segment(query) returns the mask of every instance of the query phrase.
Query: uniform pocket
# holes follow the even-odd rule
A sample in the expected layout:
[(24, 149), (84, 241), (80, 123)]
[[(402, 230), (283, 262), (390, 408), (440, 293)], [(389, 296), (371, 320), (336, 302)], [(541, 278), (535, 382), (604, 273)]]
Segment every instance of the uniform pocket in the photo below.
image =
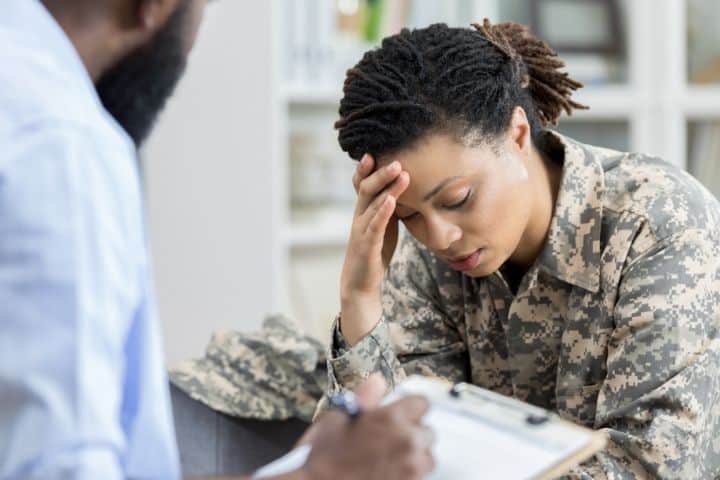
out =
[(557, 390), (557, 410), (559, 415), (563, 418), (568, 420), (591, 428), (594, 426), (598, 395), (602, 384), (595, 384), (584, 386)]

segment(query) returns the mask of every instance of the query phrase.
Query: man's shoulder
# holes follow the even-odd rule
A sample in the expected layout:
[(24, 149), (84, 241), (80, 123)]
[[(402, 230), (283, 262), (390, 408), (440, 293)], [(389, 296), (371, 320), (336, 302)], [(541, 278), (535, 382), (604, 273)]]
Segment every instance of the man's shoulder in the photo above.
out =
[(45, 157), (48, 161), (61, 162), (63, 155), (79, 155), (91, 161), (93, 166), (112, 165), (112, 170), (134, 166), (136, 153), (133, 143), (103, 108), (87, 79), (74, 75), (56, 64), (56, 59), (42, 50), (24, 46), (21, 41), (0, 52), (0, 64), (4, 65), (0, 70), (0, 178), (9, 168), (22, 167), (28, 156), (32, 156), (36, 161)]
[(0, 63), (3, 67), (0, 71), (0, 138), (3, 144), (30, 128), (65, 129), (127, 151), (131, 144), (129, 138), (102, 107), (88, 80), (65, 66), (58, 64), (58, 59), (47, 51), (33, 47), (11, 32), (0, 31), (0, 42), (8, 46), (0, 51)]

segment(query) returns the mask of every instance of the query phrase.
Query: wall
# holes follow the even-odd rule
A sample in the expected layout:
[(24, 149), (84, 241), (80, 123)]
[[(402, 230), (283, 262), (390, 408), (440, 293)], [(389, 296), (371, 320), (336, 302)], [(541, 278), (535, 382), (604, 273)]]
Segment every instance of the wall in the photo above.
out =
[(271, 2), (218, 1), (210, 4), (188, 71), (142, 154), (145, 166), (149, 227), (153, 252), (158, 299), (165, 340), (166, 357), (170, 363), (202, 353), (212, 331), (223, 328), (247, 330), (256, 328), (271, 305), (271, 155), (271, 87)]

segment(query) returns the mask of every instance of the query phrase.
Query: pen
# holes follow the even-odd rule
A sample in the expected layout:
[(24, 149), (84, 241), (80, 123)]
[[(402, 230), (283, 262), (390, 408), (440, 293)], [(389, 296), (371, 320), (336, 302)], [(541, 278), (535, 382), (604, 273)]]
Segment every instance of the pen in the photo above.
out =
[(347, 389), (330, 396), (329, 400), (330, 406), (333, 409), (338, 410), (348, 415), (352, 419), (359, 417), (362, 413), (362, 408), (355, 394)]

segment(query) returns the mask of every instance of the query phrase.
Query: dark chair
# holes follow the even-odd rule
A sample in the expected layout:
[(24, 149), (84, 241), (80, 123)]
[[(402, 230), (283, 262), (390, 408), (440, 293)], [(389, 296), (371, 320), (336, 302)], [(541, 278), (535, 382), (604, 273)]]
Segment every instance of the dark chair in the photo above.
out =
[(171, 394), (175, 425), (183, 476), (220, 475), (230, 475), (247, 474), (268, 463), (289, 451), (307, 427), (308, 423), (295, 419), (284, 421), (264, 421), (235, 418), (214, 411), (203, 404), (193, 399), (176, 387), (171, 384)]

